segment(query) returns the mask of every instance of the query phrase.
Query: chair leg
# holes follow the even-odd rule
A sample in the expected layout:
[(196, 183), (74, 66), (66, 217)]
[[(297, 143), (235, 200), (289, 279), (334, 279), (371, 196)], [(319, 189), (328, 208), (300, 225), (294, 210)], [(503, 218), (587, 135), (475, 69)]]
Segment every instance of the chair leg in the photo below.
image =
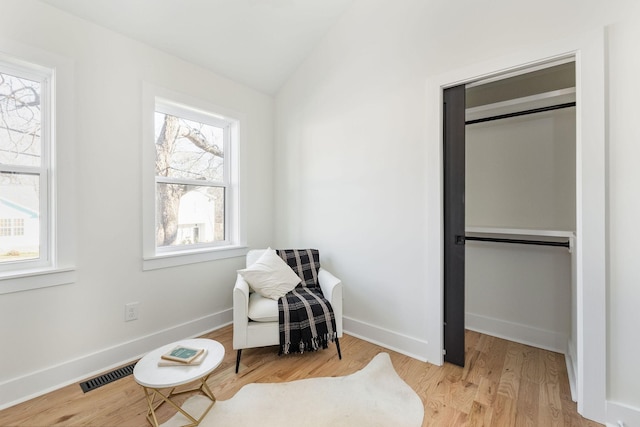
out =
[(338, 336), (337, 338), (336, 336), (335, 341), (339, 357), (340, 361), (342, 359), (340, 347), (339, 342)]
[(240, 361), (241, 359), (241, 355), (242, 349), (238, 349), (237, 351), (236, 366), (235, 373), (237, 374), (239, 370)]

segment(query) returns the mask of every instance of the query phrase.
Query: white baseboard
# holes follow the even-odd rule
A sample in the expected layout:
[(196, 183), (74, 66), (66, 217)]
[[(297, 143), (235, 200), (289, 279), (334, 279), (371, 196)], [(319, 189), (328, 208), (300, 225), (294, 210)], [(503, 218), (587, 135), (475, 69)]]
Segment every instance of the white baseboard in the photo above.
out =
[(571, 394), (572, 400), (577, 403), (577, 357), (575, 345), (571, 340), (567, 343), (567, 351), (565, 354), (565, 359)]
[(343, 328), (344, 332), (355, 337), (375, 344), (424, 362), (428, 362), (424, 355), (428, 354), (428, 342), (411, 337), (354, 319), (343, 316)]
[(466, 313), (465, 318), (465, 327), (470, 330), (528, 345), (564, 354), (567, 354), (567, 348), (568, 336), (558, 332), (540, 329), (521, 324), (471, 313)]
[(640, 426), (640, 408), (634, 407), (611, 401), (607, 401), (606, 417), (607, 419), (606, 425), (610, 427), (633, 427)]
[(232, 323), (232, 309), (220, 312), (178, 325), (126, 342), (53, 366), (37, 371), (0, 383), (0, 410), (39, 396), (60, 388), (92, 377), (138, 359), (149, 351), (170, 342), (199, 336)]
[(568, 352), (565, 356), (565, 360), (568, 378), (570, 388), (571, 396), (573, 402), (577, 402), (576, 384), (576, 375), (574, 366), (575, 365), (571, 356), (570, 356)]

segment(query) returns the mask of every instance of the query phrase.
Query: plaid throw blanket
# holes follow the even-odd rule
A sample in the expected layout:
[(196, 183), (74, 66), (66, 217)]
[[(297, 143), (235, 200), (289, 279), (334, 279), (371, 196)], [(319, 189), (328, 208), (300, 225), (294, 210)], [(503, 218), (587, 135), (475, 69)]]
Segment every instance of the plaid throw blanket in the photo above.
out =
[(277, 250), (278, 255), (301, 277), (301, 283), (293, 290), (278, 300), (280, 341), (280, 354), (288, 354), (292, 352), (316, 351), (321, 348), (327, 348), (329, 342), (333, 342), (337, 335), (334, 315), (330, 302), (325, 299), (319, 286), (317, 277), (320, 266), (318, 250), (312, 249), (306, 250)]

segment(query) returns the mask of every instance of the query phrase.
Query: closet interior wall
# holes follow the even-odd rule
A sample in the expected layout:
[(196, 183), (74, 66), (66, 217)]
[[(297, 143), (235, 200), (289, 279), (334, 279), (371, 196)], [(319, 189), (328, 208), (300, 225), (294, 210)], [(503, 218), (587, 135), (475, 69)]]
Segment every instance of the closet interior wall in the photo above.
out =
[[(466, 173), (465, 208), (467, 235), (487, 238), (564, 242), (574, 242), (576, 210), (576, 133), (575, 108), (565, 104), (564, 108), (466, 125)], [(576, 334), (572, 320), (575, 316), (575, 287), (571, 251), (563, 247), (466, 240), (465, 254), (466, 328), (566, 354), (571, 351), (572, 339)], [(536, 108), (542, 105), (557, 105), (575, 101), (575, 74), (572, 61), (566, 63), (467, 89), (467, 118)]]

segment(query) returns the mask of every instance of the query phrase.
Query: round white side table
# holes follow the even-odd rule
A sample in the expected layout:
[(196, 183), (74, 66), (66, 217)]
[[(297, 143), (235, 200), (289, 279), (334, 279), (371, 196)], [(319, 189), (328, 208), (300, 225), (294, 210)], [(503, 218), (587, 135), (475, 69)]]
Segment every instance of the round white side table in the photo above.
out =
[[(162, 403), (168, 403), (190, 420), (193, 426), (197, 426), (207, 414), (215, 402), (215, 398), (206, 382), (214, 369), (218, 367), (222, 361), (225, 353), (224, 346), (216, 341), (208, 339), (187, 339), (168, 344), (152, 351), (139, 360), (134, 368), (133, 375), (136, 382), (143, 387), (149, 407), (147, 419), (153, 426), (158, 427), (158, 422), (155, 411)], [(197, 365), (171, 366), (157, 366), (163, 355), (179, 345), (195, 348), (205, 348), (207, 353), (201, 364)], [(197, 418), (188, 413), (172, 400), (174, 396), (194, 392), (200, 392), (210, 399), (211, 403), (201, 415)], [(176, 387), (197, 381), (199, 382), (199, 386), (191, 389), (176, 391)]]

